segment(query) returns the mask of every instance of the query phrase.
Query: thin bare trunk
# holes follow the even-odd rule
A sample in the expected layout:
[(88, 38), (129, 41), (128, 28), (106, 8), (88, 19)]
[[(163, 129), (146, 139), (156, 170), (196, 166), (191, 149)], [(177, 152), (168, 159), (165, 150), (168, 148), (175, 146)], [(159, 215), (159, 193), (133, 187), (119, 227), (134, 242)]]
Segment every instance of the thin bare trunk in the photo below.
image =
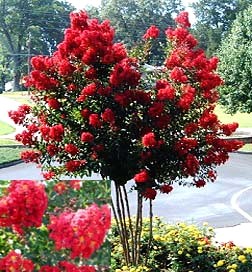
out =
[(153, 238), (153, 210), (152, 201), (150, 198), (149, 203), (149, 221), (150, 219), (149, 237), (148, 246), (146, 256), (145, 263), (146, 267), (148, 264), (148, 260), (150, 253), (152, 240)]

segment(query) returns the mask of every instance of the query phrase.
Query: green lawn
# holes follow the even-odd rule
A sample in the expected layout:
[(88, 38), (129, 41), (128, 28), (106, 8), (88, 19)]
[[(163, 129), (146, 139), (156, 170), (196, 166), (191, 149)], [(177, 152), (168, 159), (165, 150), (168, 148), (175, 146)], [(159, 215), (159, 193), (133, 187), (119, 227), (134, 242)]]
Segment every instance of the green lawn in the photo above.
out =
[(8, 147), (0, 147), (0, 152), (1, 156), (0, 157), (0, 164), (14, 161), (20, 159), (20, 152), (25, 149), (21, 147), (14, 147), (16, 148)]
[[(223, 107), (219, 106), (217, 106), (215, 110), (215, 112), (222, 123), (229, 123), (236, 122), (239, 124), (239, 128), (252, 128), (252, 114), (242, 113), (237, 113), (233, 115), (225, 113)], [(246, 144), (245, 146), (240, 149), (239, 150), (239, 151), (252, 152), (252, 144)]]
[(229, 114), (227, 114), (224, 112), (224, 108), (220, 107), (222, 106), (217, 106), (215, 110), (215, 112), (219, 118), (219, 120), (223, 123), (227, 123), (238, 122), (240, 128), (252, 128), (252, 114), (242, 113), (237, 113), (233, 115)]
[(14, 127), (13, 127), (10, 125), (4, 122), (0, 121), (0, 135), (6, 135), (11, 133), (15, 131)]
[(10, 139), (0, 138), (0, 146), (7, 145), (15, 145), (20, 144), (20, 143), (14, 140)]
[(32, 103), (31, 98), (30, 100), (30, 96), (29, 96), (27, 91), (20, 91), (16, 92), (5, 92), (2, 94), (1, 95), (5, 97), (9, 98), (21, 103), (22, 104), (26, 104), (31, 105)]

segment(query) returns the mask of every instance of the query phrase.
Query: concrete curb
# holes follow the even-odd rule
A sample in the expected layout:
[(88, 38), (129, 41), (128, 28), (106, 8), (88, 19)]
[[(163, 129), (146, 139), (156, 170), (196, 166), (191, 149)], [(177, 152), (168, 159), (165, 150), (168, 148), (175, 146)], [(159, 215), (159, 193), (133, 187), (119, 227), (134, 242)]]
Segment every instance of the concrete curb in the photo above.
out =
[(23, 163), (23, 160), (19, 159), (17, 160), (12, 161), (8, 162), (5, 162), (0, 164), (0, 170), (2, 168), (6, 168), (12, 166), (22, 163)]
[[(20, 159), (16, 159), (16, 160), (0, 163), (0, 169), (3, 168), (5, 168), (19, 164), (23, 162), (24, 161)], [(0, 150), (1, 152), (1, 148), (18, 148), (22, 149), (26, 147), (25, 146), (17, 144), (18, 145), (2, 145), (0, 146)]]

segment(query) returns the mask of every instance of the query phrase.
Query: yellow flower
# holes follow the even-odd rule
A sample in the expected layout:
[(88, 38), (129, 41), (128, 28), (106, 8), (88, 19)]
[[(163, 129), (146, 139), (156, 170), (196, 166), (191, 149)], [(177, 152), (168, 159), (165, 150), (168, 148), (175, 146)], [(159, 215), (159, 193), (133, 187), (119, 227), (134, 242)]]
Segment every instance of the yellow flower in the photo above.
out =
[(235, 269), (231, 269), (227, 272), (236, 272), (236, 270)]
[(245, 263), (247, 260), (245, 256), (243, 255), (239, 255), (238, 258), (239, 261), (243, 263)]
[(203, 251), (202, 247), (198, 247), (198, 252), (200, 255)]
[(216, 265), (216, 267), (219, 267), (224, 265), (225, 264), (225, 260), (219, 260)]
[(237, 270), (238, 265), (237, 264), (233, 264), (232, 263), (231, 268), (235, 270), (236, 268)]
[(182, 255), (183, 253), (182, 249), (181, 251), (180, 249), (178, 252), (179, 255)]

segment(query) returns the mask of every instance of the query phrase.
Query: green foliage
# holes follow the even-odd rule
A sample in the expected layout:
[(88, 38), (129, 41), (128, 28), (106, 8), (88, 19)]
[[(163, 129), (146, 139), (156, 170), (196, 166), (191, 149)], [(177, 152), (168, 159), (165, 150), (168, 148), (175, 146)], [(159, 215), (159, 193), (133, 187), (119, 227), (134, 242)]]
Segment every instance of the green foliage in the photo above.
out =
[[(61, 260), (70, 260), (68, 250), (55, 251), (54, 242), (49, 237), (49, 232), (47, 226), (50, 214), (57, 214), (65, 209), (70, 209), (75, 210), (85, 208), (87, 205), (95, 202), (99, 205), (110, 203), (111, 194), (109, 181), (101, 181), (90, 180), (88, 181), (82, 181), (82, 186), (79, 190), (73, 189), (67, 186), (67, 190), (60, 194), (56, 193), (54, 190), (54, 186), (59, 181), (53, 181), (47, 182), (46, 190), (48, 195), (49, 202), (47, 211), (43, 219), (43, 225), (38, 228), (33, 227), (31, 228), (27, 228), (24, 235), (20, 236), (15, 233), (9, 228), (0, 228), (0, 258), (8, 254), (9, 250), (15, 250), (19, 249), (24, 257), (31, 259), (36, 265), (36, 270), (43, 265), (56, 265)], [(91, 260), (76, 259), (73, 261), (77, 264), (81, 264), (85, 262), (92, 265), (103, 265), (108, 266), (110, 263), (110, 244), (107, 240), (98, 251), (92, 255)], [(10, 181), (1, 181), (0, 192), (0, 197), (3, 196)], [(69, 181), (63, 181), (67, 185)]]
[(14, 89), (18, 91), (21, 75), (27, 73), (27, 54), (41, 54), (48, 55), (52, 53), (56, 46), (63, 39), (63, 31), (69, 24), (69, 14), (74, 8), (66, 2), (55, 1), (51, 0), (34, 0), (30, 1), (26, 0), (22, 1), (16, 0), (0, 0), (0, 24), (1, 46), (3, 47), (4, 55), (10, 57), (12, 61), (12, 65), (14, 81)]
[(162, 0), (147, 1), (141, 0), (125, 0), (127, 1), (119, 0), (103, 0), (100, 9), (91, 9), (89, 13), (102, 19), (109, 19), (116, 32), (116, 40), (124, 43), (128, 47), (136, 46), (137, 42), (141, 39), (147, 29), (152, 25), (156, 25), (161, 30), (161, 34), (153, 48), (153, 51), (151, 59), (152, 63), (157, 63), (159, 64), (163, 62), (162, 56), (163, 56), (161, 44), (165, 43), (166, 37), (165, 39), (164, 31), (170, 26), (174, 26), (174, 22), (171, 16), (179, 12), (182, 8), (182, 4), (181, 0), (166, 1)]
[[(118, 272), (129, 271), (134, 272), (143, 271), (158, 272), (162, 271), (177, 272), (187, 272), (191, 271), (196, 272), (224, 272), (228, 271), (235, 272), (240, 272), (251, 271), (252, 267), (252, 248), (242, 249), (230, 243), (220, 245), (214, 242), (214, 230), (206, 224), (199, 227), (195, 225), (188, 225), (184, 223), (179, 223), (175, 225), (170, 225), (165, 223), (159, 218), (155, 216), (153, 224), (153, 239), (151, 245), (151, 252), (145, 269), (139, 270), (136, 268), (128, 268), (121, 262), (120, 253), (122, 250), (119, 240), (118, 234), (115, 226), (112, 227), (111, 241), (112, 251), (112, 271)], [(141, 262), (144, 268), (144, 257), (146, 254), (149, 235), (149, 220), (145, 218), (143, 227), (141, 253)]]
[(218, 71), (226, 83), (220, 88), (220, 93), (221, 97), (220, 101), (227, 109), (229, 113), (234, 113), (238, 111), (250, 113), (252, 112), (252, 84), (251, 80), (252, 74), (252, 33), (252, 5), (248, 9), (238, 15), (232, 26), (231, 32), (222, 43), (218, 54), (220, 59), (220, 63)]
[(11, 62), (10, 56), (4, 54), (4, 52), (2, 44), (0, 42), (0, 93), (2, 93), (5, 89), (5, 84), (11, 79), (10, 74), (10, 60)]
[(220, 44), (220, 43), (224, 36), (226, 36), (230, 29), (231, 24), (235, 19), (238, 13), (248, 7), (250, 3), (250, 0), (221, 0), (223, 1), (215, 0), (199, 0), (191, 4), (195, 14), (197, 21), (194, 28), (194, 35), (199, 39), (199, 43), (200, 47), (204, 49), (208, 55), (214, 55)]

